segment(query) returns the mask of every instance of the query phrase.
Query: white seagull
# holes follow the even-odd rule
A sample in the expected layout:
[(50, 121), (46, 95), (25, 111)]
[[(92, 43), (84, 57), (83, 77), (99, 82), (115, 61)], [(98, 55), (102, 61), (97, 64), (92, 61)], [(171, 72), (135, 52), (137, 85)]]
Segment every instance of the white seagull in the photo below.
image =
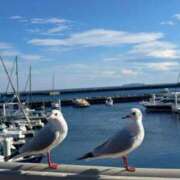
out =
[(21, 147), (19, 151), (7, 157), (5, 157), (5, 161), (9, 160), (10, 159), (16, 159), (22, 157), (34, 155), (42, 155), (47, 154), (49, 168), (57, 169), (58, 168), (58, 164), (53, 163), (51, 160), (50, 156), (50, 152), (52, 149), (63, 141), (67, 135), (68, 131), (68, 127), (66, 122), (61, 111), (57, 110), (52, 110), (52, 112), (49, 118), (48, 119), (48, 123), (40, 130), (37, 133), (34, 137), (23, 146)]
[(136, 168), (132, 167), (128, 167), (128, 154), (140, 146), (143, 141), (144, 137), (144, 129), (142, 121), (142, 114), (140, 110), (136, 108), (132, 108), (130, 114), (122, 118), (129, 118), (133, 121), (129, 125), (120, 131), (119, 131), (113, 136), (97, 147), (92, 151), (79, 158), (78, 159), (78, 160), (96, 158), (122, 158), (124, 168), (128, 171), (134, 172)]

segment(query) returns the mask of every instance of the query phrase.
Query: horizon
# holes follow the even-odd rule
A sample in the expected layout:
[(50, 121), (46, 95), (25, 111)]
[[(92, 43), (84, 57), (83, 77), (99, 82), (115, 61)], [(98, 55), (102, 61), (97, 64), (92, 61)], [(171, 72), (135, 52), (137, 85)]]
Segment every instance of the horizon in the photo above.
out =
[[(34, 89), (31, 91), (32, 93), (39, 92), (54, 92), (58, 91), (63, 92), (71, 92), (81, 91), (81, 92), (89, 90), (91, 91), (95, 90), (101, 90), (101, 91), (105, 90), (111, 91), (117, 88), (117, 89), (121, 89), (120, 90), (124, 88), (126, 89), (127, 87), (127, 90), (136, 88), (145, 89), (149, 87), (152, 88), (152, 86), (158, 88), (162, 89), (177, 88), (177, 85), (180, 85), (180, 82), (176, 82), (174, 83), (153, 83), (155, 84), (150, 83), (146, 84), (142, 83), (138, 83), (126, 84), (114, 86), (103, 86), (89, 87), (85, 87), (79, 88), (81, 87), (75, 88), (67, 88), (61, 89), (57, 88), (53, 89), (52, 88), (46, 89)], [(0, 93), (2, 94), (14, 94), (13, 90), (10, 88), (9, 88), (10, 90), (6, 92), (6, 91)], [(29, 89), (28, 91), (27, 89), (22, 91), (20, 89), (19, 93), (29, 93)]]
[[(28, 69), (31, 64), (32, 68), (32, 90), (46, 90), (52, 88), (53, 80), (53, 76), (55, 79), (55, 89), (93, 88), (98, 87), (105, 87), (122, 86), (128, 84), (155, 84), (174, 83), (178, 82), (180, 60), (180, 36), (178, 32), (180, 28), (180, 2), (177, 0), (172, 0), (170, 4), (168, 0), (147, 1), (139, 0), (135, 1), (127, 0), (98, 1), (84, 2), (83, 0), (73, 1), (44, 0), (26, 2), (18, 0), (2, 2), (0, 21), (0, 54), (3, 58), (10, 73), (15, 56), (18, 56), (20, 92), (24, 90), (28, 74)], [(7, 84), (7, 78), (1, 66), (0, 67), (0, 92), (5, 91)], [(14, 76), (12, 81), (15, 83)]]

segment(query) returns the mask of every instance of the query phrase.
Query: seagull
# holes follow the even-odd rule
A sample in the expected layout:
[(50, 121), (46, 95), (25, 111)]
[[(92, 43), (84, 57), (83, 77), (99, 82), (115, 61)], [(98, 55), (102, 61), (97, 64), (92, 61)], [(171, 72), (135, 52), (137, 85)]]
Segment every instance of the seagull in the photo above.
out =
[(128, 166), (128, 154), (135, 150), (138, 147), (142, 144), (144, 137), (144, 129), (142, 121), (142, 114), (140, 110), (136, 108), (132, 108), (130, 114), (124, 117), (123, 118), (123, 119), (127, 118), (132, 120), (132, 123), (131, 123), (127, 126), (121, 130), (116, 133), (115, 135), (108, 139), (103, 143), (90, 152), (79, 158), (77, 159), (80, 160), (87, 159), (106, 158), (122, 158), (124, 167), (127, 171), (134, 172), (136, 168)]
[(34, 137), (23, 146), (22, 147), (19, 151), (9, 156), (5, 157), (5, 161), (7, 161), (10, 159), (16, 159), (21, 157), (30, 156), (44, 155), (47, 154), (48, 163), (49, 167), (53, 169), (57, 169), (58, 168), (58, 164), (52, 162), (51, 159), (50, 155), (50, 151), (59, 144), (66, 138), (68, 131), (68, 127), (63, 115), (60, 110), (54, 109), (48, 119), (48, 123), (40, 130), (37, 133)]

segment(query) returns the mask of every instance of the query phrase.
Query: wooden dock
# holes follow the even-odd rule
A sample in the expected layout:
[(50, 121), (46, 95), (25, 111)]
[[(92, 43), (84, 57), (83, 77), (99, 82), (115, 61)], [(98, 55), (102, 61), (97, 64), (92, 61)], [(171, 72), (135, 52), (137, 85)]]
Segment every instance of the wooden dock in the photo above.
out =
[(45, 164), (20, 163), (9, 163), (4, 162), (0, 163), (0, 179), (5, 180), (25, 180), (23, 179), (30, 180), (54, 180), (58, 179), (69, 180), (122, 180), (152, 180), (171, 179), (175, 180), (176, 179), (180, 179), (180, 169), (156, 169), (142, 168), (138, 168), (137, 167), (136, 172), (128, 172), (121, 168), (114, 167), (94, 166), (67, 165), (60, 165), (59, 169), (55, 170), (49, 169), (47, 165)]

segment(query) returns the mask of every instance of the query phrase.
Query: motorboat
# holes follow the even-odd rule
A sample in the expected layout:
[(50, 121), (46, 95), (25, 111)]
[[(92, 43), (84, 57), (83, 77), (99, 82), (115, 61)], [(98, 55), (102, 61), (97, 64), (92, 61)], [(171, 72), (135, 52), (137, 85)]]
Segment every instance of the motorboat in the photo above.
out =
[(90, 103), (85, 99), (80, 98), (73, 100), (74, 106), (77, 107), (89, 107), (90, 105)]

